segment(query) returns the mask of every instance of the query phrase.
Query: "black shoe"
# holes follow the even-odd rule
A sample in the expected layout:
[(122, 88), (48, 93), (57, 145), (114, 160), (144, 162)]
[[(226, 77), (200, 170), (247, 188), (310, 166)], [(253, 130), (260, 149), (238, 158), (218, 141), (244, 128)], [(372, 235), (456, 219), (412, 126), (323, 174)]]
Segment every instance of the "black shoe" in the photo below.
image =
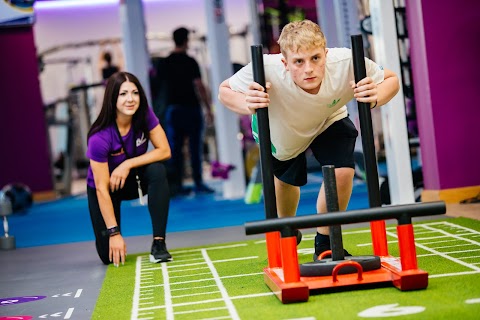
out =
[(302, 234), (300, 230), (295, 230), (296, 240), (297, 246), (301, 243), (302, 239)]
[(167, 251), (166, 244), (164, 239), (154, 239), (152, 244), (150, 258), (150, 262), (155, 263), (163, 262), (172, 261), (173, 259), (169, 252)]
[[(326, 251), (331, 250), (330, 245), (325, 243), (319, 244), (315, 243), (315, 251), (313, 256), (313, 260), (316, 261), (321, 254)], [(331, 255), (328, 255), (324, 257), (326, 258), (327, 257), (331, 257)]]
[(194, 191), (195, 193), (206, 194), (210, 194), (215, 192), (216, 191), (212, 189), (205, 185), (206, 184), (200, 183), (202, 184), (197, 185), (194, 187)]
[[(321, 254), (326, 251), (331, 250), (330, 245), (330, 244), (323, 243), (321, 244), (315, 244), (315, 252), (313, 256), (313, 260), (316, 261)], [(344, 250), (344, 256), (352, 256), (345, 248)], [(331, 258), (331, 254), (328, 254), (323, 257), (324, 258)]]

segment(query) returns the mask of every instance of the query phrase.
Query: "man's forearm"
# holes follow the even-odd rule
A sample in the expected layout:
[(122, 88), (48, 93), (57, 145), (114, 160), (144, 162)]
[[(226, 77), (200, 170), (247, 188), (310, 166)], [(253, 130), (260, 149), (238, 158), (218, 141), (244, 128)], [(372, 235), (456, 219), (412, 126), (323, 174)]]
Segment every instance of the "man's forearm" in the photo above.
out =
[(240, 114), (245, 115), (249, 115), (251, 114), (250, 110), (246, 107), (245, 96), (243, 93), (237, 92), (230, 89), (229, 87), (221, 86), (219, 89), (219, 99), (221, 103), (234, 112)]
[(209, 112), (211, 111), (211, 98), (208, 91), (204, 85), (201, 79), (199, 78), (200, 79), (195, 79), (194, 82), (196, 88), (197, 94), (202, 102), (205, 109)]
[(394, 74), (392, 74), (385, 78), (384, 81), (377, 86), (378, 90), (377, 97), (377, 106), (381, 106), (387, 103), (398, 93), (399, 89), (399, 80), (397, 76)]

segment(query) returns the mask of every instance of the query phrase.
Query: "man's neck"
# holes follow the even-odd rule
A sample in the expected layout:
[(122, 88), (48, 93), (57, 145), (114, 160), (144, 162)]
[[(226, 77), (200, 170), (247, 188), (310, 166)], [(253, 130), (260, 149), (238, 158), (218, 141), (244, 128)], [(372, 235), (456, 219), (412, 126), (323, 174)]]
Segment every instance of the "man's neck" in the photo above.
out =
[(187, 47), (185, 46), (181, 46), (179, 47), (175, 47), (173, 51), (173, 53), (186, 53), (187, 51)]

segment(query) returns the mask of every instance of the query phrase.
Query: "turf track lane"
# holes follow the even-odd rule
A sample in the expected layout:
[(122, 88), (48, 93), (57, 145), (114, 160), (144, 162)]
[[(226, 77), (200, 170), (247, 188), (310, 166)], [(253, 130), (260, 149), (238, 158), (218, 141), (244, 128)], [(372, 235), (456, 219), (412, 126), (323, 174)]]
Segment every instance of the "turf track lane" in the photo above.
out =
[[(470, 252), (480, 252), (480, 242), (467, 238), (467, 236), (476, 237), (480, 237), (480, 232), (472, 229), (445, 221), (420, 224), (415, 225), (415, 246), (431, 253), (427, 254), (417, 254), (417, 258), (432, 256), (444, 258), (471, 270), (469, 271), (439, 274), (429, 274), (429, 278), (435, 278), (480, 273), (480, 267), (475, 264), (470, 264), (461, 259), (469, 259), (475, 257), (454, 257), (453, 255)], [(460, 247), (465, 248), (466, 246), (469, 248), (473, 246), (473, 248), (459, 251), (444, 251), (454, 247)], [(386, 232), (390, 237), (397, 238), (397, 234), (388, 230), (393, 230), (396, 228), (389, 227)], [(447, 246), (431, 246), (437, 243), (443, 243)], [(399, 241), (387, 241), (391, 244)], [(455, 244), (448, 245), (449, 242), (453, 242)], [(418, 235), (424, 235), (419, 238)], [(420, 242), (425, 241), (424, 244)]]
[[(431, 275), (428, 277), (433, 278), (466, 274), (480, 273), (480, 266), (462, 261), (465, 259), (469, 259), (476, 258), (476, 256), (462, 257), (462, 253), (476, 252), (480, 254), (480, 242), (469, 238), (469, 237), (478, 238), (480, 234), (478, 231), (445, 221), (417, 225), (417, 228), (423, 228), (431, 232), (440, 233), (440, 236), (421, 238), (417, 239), (416, 241), (428, 240), (427, 245), (416, 243), (416, 246), (425, 249), (433, 254), (449, 260), (457, 264), (459, 264), (472, 270), (472, 271), (444, 274)], [(437, 246), (433, 247), (431, 246), (442, 241), (430, 241), (433, 239), (441, 239), (446, 238), (447, 243), (450, 242), (454, 242), (454, 244), (445, 246)], [(463, 250), (445, 251), (455, 247), (461, 247)], [(460, 255), (460, 257), (455, 257), (452, 255)]]
[(209, 257), (206, 249), (202, 249), (201, 251), (204, 258), (207, 263), (212, 274), (224, 300), (227, 306), (231, 319), (238, 320), (240, 320), (237, 311), (230, 298), (228, 295), (227, 291), (222, 282), (212, 260)]
[[(153, 267), (148, 261), (148, 256), (137, 256), (134, 292), (131, 319), (155, 319), (153, 310), (164, 309), (167, 320), (173, 320), (175, 315), (228, 310), (228, 316), (220, 316), (215, 319), (229, 319), (240, 320), (237, 311), (223, 284), (221, 279), (246, 276), (257, 276), (263, 273), (235, 275), (220, 277), (214, 264), (256, 259), (258, 256), (239, 257), (219, 260), (213, 260), (208, 256), (208, 251), (219, 250), (245, 246), (248, 244), (236, 244), (232, 245), (187, 250), (175, 251), (175, 261), (160, 264)], [(143, 302), (141, 301), (154, 299), (152, 287), (163, 287), (164, 305), (155, 305), (155, 301)], [(209, 299), (188, 303), (174, 303), (174, 299), (186, 297), (190, 298), (196, 295), (206, 295)], [(155, 284), (154, 277), (151, 273), (161, 268), (163, 284)], [(205, 309), (198, 309), (198, 305), (216, 303), (220, 302), (224, 305)], [(194, 280), (175, 281), (180, 278), (198, 277), (202, 278)], [(173, 286), (191, 284), (196, 286), (187, 288), (175, 288)], [(208, 292), (191, 293), (192, 288), (203, 290), (207, 288)], [(194, 308), (180, 311), (174, 311), (174, 307), (186, 307)], [(212, 294), (220, 294), (218, 299), (211, 299)], [(204, 282), (212, 282), (215, 284), (195, 285)], [(187, 291), (186, 294), (176, 294), (180, 291)], [(206, 274), (212, 277), (205, 278)], [(247, 297), (234, 297), (238, 299)]]
[[(238, 266), (245, 264), (250, 266), (250, 261), (264, 265), (264, 240), (250, 242), (262, 246), (262, 254), (250, 247), (249, 243), (242, 243), (213, 247), (202, 247), (171, 252), (175, 260), (167, 264), (149, 264), (147, 255), (141, 255), (135, 264), (134, 289), (134, 303), (130, 319), (233, 319), (245, 318), (245, 309), (263, 297), (272, 296), (272, 293), (256, 285), (256, 289), (236, 293), (230, 292), (231, 286), (239, 283), (250, 283), (250, 277), (262, 278), (263, 272), (239, 274), (243, 271), (228, 272), (233, 262)], [(421, 267), (429, 272), (429, 278), (443, 278), (448, 281), (456, 276), (465, 277), (480, 274), (480, 262), (474, 258), (480, 256), (480, 232), (448, 221), (417, 223), (415, 229), (417, 254)], [(376, 310), (397, 302), (397, 311), (417, 305), (411, 302), (400, 303), (389, 298), (376, 304), (365, 305), (358, 315), (363, 312), (371, 313)], [(387, 228), (389, 248), (393, 257), (397, 256), (398, 244), (395, 225)], [(306, 254), (310, 260), (313, 249), (310, 245), (313, 235), (307, 234), (303, 248), (299, 250), (299, 255)], [(479, 304), (478, 295), (465, 296), (464, 306)], [(351, 238), (349, 243), (358, 247), (372, 246), (365, 236), (355, 243)], [(342, 233), (346, 237), (369, 233), (369, 230), (353, 230)], [(434, 264), (447, 262), (448, 268), (427, 267), (426, 260)], [(397, 297), (394, 288), (385, 295)], [(229, 279), (246, 279), (234, 284)], [(329, 299), (329, 295), (320, 295), (322, 300)], [(411, 292), (410, 296), (422, 294), (420, 292)], [(435, 292), (435, 285), (430, 292)], [(261, 269), (250, 269), (255, 272)], [(242, 266), (239, 270), (246, 270)], [(312, 300), (317, 299), (312, 295)], [(292, 318), (288, 315), (285, 319)], [(273, 297), (273, 303), (277, 302)]]

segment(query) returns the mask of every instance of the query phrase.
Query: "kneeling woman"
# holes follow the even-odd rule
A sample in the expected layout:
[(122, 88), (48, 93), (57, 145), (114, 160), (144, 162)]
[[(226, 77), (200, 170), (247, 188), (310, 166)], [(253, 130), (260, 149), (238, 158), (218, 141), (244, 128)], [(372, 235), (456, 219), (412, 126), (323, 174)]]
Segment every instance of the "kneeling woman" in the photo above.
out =
[[(149, 108), (145, 93), (138, 79), (132, 74), (125, 72), (117, 72), (109, 78), (107, 82), (101, 112), (88, 133), (88, 145), (87, 156), (90, 160), (87, 182), (87, 189), (89, 209), (96, 240), (96, 248), (100, 258), (104, 264), (114, 263), (117, 267), (124, 262), (127, 251), (125, 242), (120, 229), (121, 222), (120, 209), (121, 201), (142, 198), (143, 194), (148, 194), (148, 209), (150, 213), (153, 229), (153, 241), (151, 249), (150, 261), (155, 263), (173, 260), (165, 245), (165, 238), (170, 198), (165, 166), (162, 162), (170, 158), (171, 152), (165, 133), (153, 111)], [(154, 148), (146, 152), (150, 140)]]

